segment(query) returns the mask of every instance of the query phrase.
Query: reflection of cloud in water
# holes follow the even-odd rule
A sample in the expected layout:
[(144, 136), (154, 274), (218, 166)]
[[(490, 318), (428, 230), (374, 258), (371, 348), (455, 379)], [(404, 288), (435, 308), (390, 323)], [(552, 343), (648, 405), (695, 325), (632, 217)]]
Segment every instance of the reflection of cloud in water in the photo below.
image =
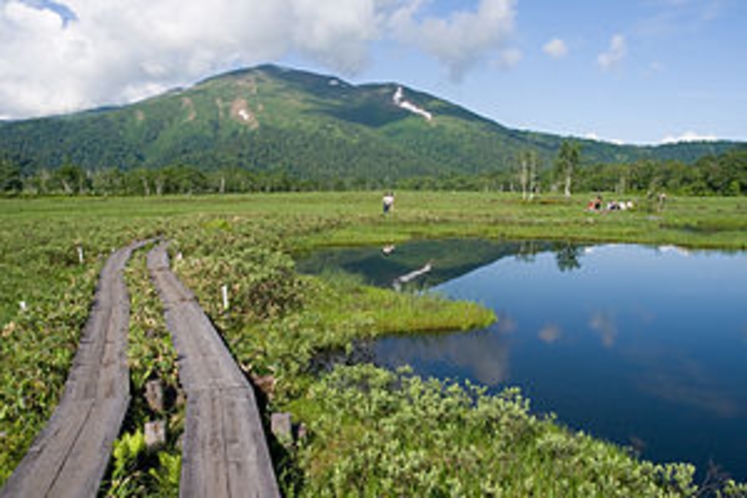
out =
[(636, 456), (639, 457), (642, 455), (648, 445), (646, 441), (640, 437), (634, 434), (629, 434), (628, 438), (631, 448)]
[(691, 253), (688, 249), (681, 247), (673, 245), (658, 246), (658, 251), (662, 253), (666, 253), (671, 252), (676, 253), (682, 256), (686, 256), (686, 257), (691, 255)]
[(445, 362), (459, 367), (468, 370), (471, 376), (481, 383), (487, 386), (494, 386), (508, 379), (510, 362), (508, 339), (502, 333), (496, 333), (496, 325), (485, 330), (472, 333), (457, 333), (453, 334), (424, 336), (397, 339), (396, 361), (400, 364), (411, 364), (417, 361), (434, 362)]
[(717, 388), (704, 379), (691, 379), (683, 378), (679, 373), (665, 372), (651, 374), (642, 383), (642, 390), (667, 401), (697, 408), (723, 418), (738, 418), (739, 407), (734, 400), (718, 392)]
[(632, 312), (635, 317), (639, 319), (642, 324), (646, 325), (650, 325), (655, 321), (656, 315), (653, 311), (647, 308), (640, 304), (636, 304), (633, 308)]
[(498, 313), (497, 316), (498, 319), (496, 324), (496, 328), (500, 333), (505, 334), (509, 334), (514, 332), (517, 330), (518, 326), (517, 322), (513, 318), (506, 314)]
[(560, 337), (562, 333), (560, 327), (556, 324), (547, 324), (539, 331), (538, 335), (541, 340), (548, 344), (551, 344), (557, 341)]
[(638, 377), (638, 384), (642, 391), (666, 401), (699, 409), (721, 418), (737, 418), (743, 410), (736, 401), (729, 396), (707, 373), (698, 361), (664, 350), (655, 351), (647, 350), (634, 355), (636, 360), (641, 363), (644, 370)]
[(598, 311), (593, 314), (589, 322), (589, 327), (600, 335), (603, 345), (608, 348), (614, 346), (618, 331), (613, 317), (609, 313), (602, 311)]

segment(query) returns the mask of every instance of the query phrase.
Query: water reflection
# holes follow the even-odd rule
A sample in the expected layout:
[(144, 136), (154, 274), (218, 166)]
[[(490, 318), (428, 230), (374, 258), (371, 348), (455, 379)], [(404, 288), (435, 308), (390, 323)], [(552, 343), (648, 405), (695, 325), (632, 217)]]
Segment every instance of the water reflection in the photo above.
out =
[(711, 416), (721, 418), (734, 418), (747, 416), (744, 412), (747, 405), (740, 406), (739, 402), (720, 380), (714, 377), (703, 363), (681, 351), (649, 348), (644, 350), (639, 349), (628, 351), (626, 356), (637, 366), (636, 383), (638, 388), (643, 393), (680, 406), (694, 408)]
[(576, 244), (568, 242), (564, 243), (559, 243), (554, 245), (554, 252), (555, 250), (557, 264), (560, 271), (570, 271), (577, 270), (581, 268), (580, 258), (583, 253), (583, 248)]
[(537, 255), (550, 251), (555, 253), (558, 268), (562, 271), (581, 270), (581, 258), (585, 252), (586, 246), (571, 242), (551, 242), (531, 240), (519, 241), (492, 241), (480, 239), (446, 239), (434, 241), (417, 241), (395, 246), (391, 244), (380, 247), (334, 248), (301, 257), (297, 263), (297, 269), (304, 273), (320, 273), (331, 268), (363, 276), (366, 282), (373, 285), (401, 289), (422, 289), (432, 287), (459, 277), (485, 265), (507, 257), (512, 257), (521, 262), (532, 263)]
[[(435, 241), (416, 241), (395, 246), (375, 247), (334, 248), (300, 257), (297, 263), (297, 270), (306, 273), (320, 273), (331, 268), (362, 276), (367, 283), (382, 287), (392, 287), (395, 282), (404, 288), (406, 283), (411, 281), (418, 288), (428, 288), (459, 277), (492, 262), (527, 251), (535, 253), (549, 248), (550, 244), (546, 242), (511, 242), (491, 241), (480, 239), (447, 239)], [(414, 275), (412, 278), (406, 278), (404, 283), (401, 277)]]
[(581, 257), (585, 252), (585, 246), (572, 241), (558, 241), (549, 243), (528, 240), (520, 242), (517, 252), (515, 256), (516, 260), (525, 263), (533, 263), (536, 259), (537, 255), (549, 250), (554, 252), (558, 268), (561, 272), (577, 270), (581, 268)]
[(545, 325), (539, 332), (538, 336), (541, 340), (548, 344), (552, 344), (559, 340), (562, 334), (562, 332), (558, 324), (553, 323)]
[(607, 348), (613, 347), (618, 334), (618, 329), (615, 323), (614, 317), (611, 312), (603, 311), (596, 311), (591, 317), (589, 321), (589, 326), (601, 339), (602, 344)]
[(396, 366), (409, 365), (431, 366), (430, 368), (447, 368), (459, 372), (460, 378), (471, 378), (486, 386), (497, 386), (508, 379), (510, 368), (510, 337), (496, 324), (484, 330), (468, 334), (468, 338), (455, 334), (450, 334), (423, 336), (413, 336), (385, 339), (379, 342), (376, 349), (376, 356), (387, 355), (387, 364)]
[(433, 261), (432, 270), (421, 276), (423, 285), (450, 297), (477, 301), (494, 310), (500, 319), (493, 327), (478, 332), (387, 338), (371, 346), (375, 362), (385, 365), (410, 364), (420, 375), (473, 380), (496, 392), (507, 385), (520, 386), (538, 411), (554, 411), (564, 424), (622, 444), (633, 444), (645, 457), (660, 461), (691, 461), (704, 470), (712, 459), (739, 480), (747, 480), (747, 360), (747, 310), (744, 306), (744, 290), (747, 286), (747, 254), (742, 253), (691, 252), (668, 246), (657, 248), (618, 245), (588, 246), (568, 243), (520, 242), (439, 241), (399, 245), (384, 264), (380, 247), (369, 253), (337, 253), (332, 257), (347, 271), (361, 272), (368, 281), (390, 286), (393, 278), (421, 269), (426, 261)]

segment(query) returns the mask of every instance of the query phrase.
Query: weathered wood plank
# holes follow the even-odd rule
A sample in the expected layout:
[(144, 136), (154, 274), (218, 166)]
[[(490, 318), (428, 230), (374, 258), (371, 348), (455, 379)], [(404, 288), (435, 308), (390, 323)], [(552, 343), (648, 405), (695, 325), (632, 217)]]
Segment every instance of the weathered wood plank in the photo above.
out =
[[(86, 423), (48, 492), (47, 496), (75, 498), (79, 496), (95, 496), (100, 486), (101, 478), (105, 472), (111, 450), (112, 442), (116, 439), (129, 403), (129, 397), (111, 397), (103, 400), (96, 400), (91, 409)], [(100, 466), (96, 472), (92, 471), (91, 462), (95, 462), (96, 466)], [(81, 490), (85, 490), (85, 495), (79, 494)]]
[(180, 493), (181, 497), (216, 496), (223, 497), (228, 495), (228, 474), (225, 470), (225, 464), (222, 434), (222, 420), (220, 416), (220, 408), (221, 398), (219, 393), (207, 390), (194, 392), (188, 396), (187, 421), (185, 428), (184, 451), (181, 480)]
[(61, 399), (46, 426), (39, 434), (22, 461), (0, 491), (0, 497), (92, 497), (97, 494), (101, 479), (106, 469), (112, 444), (118, 433), (129, 403), (129, 374), (126, 358), (127, 336), (129, 320), (129, 298), (121, 272), (133, 251), (147, 243), (141, 242), (116, 251), (109, 257), (102, 270), (90, 314), (84, 329)]
[(269, 480), (275, 479), (275, 475), (261, 474), (255, 474), (254, 478), (260, 481), (254, 488), (246, 485), (242, 478), (251, 472), (251, 468), (260, 465), (260, 461), (264, 456), (256, 447), (247, 443), (258, 438), (264, 438), (261, 421), (256, 410), (251, 410), (251, 406), (256, 403), (254, 397), (248, 397), (245, 389), (235, 389), (231, 390), (224, 390), (223, 394), (227, 399), (222, 416), (224, 436), (226, 443), (226, 462), (228, 466), (230, 491), (230, 497), (245, 497), (260, 496), (253, 493), (254, 489), (265, 489), (273, 485)]
[(75, 404), (69, 403), (57, 409), (47, 425), (34, 442), (21, 463), (5, 484), (3, 489), (2, 496), (13, 497), (28, 497), (47, 496), (55, 481), (63, 464), (86, 422), (94, 400), (84, 401)]
[(277, 497), (279, 492), (253, 390), (210, 321), (200, 307), (191, 291), (184, 286), (170, 270), (164, 244), (149, 252), (148, 264), (152, 277), (164, 303), (166, 321), (179, 356), (179, 378), (187, 396), (187, 406), (180, 489), (180, 497)]

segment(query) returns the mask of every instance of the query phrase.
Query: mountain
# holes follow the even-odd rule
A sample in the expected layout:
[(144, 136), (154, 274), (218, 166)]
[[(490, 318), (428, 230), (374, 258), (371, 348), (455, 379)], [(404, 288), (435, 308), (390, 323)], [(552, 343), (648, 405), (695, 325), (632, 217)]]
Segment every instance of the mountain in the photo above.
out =
[[(498, 171), (512, 167), (520, 150), (534, 149), (546, 164), (551, 164), (562, 141), (568, 137), (511, 129), (437, 97), (393, 83), (353, 85), (336, 77), (266, 65), (210, 78), (187, 89), (179, 89), (130, 105), (33, 120), (0, 122), (0, 153), (15, 159), (26, 173), (71, 163), (90, 169), (115, 167), (126, 170), (142, 166), (192, 165), (205, 170), (236, 166), (254, 171), (283, 172), (299, 178), (334, 178), (395, 179), (419, 176)], [(580, 139), (584, 162), (628, 162), (646, 158), (679, 160), (690, 163), (704, 154), (719, 154), (739, 144), (731, 142), (707, 142), (641, 147)]]

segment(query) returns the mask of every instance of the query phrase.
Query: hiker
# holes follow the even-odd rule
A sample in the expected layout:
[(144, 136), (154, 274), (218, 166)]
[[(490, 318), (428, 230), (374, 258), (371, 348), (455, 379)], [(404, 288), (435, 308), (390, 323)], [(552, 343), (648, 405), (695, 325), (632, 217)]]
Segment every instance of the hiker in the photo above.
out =
[(602, 199), (601, 195), (597, 195), (596, 198), (595, 198), (588, 202), (587, 209), (590, 211), (597, 211), (601, 210), (602, 206)]
[(391, 210), (392, 210), (394, 202), (394, 195), (391, 191), (384, 194), (383, 199), (383, 214), (385, 215)]

